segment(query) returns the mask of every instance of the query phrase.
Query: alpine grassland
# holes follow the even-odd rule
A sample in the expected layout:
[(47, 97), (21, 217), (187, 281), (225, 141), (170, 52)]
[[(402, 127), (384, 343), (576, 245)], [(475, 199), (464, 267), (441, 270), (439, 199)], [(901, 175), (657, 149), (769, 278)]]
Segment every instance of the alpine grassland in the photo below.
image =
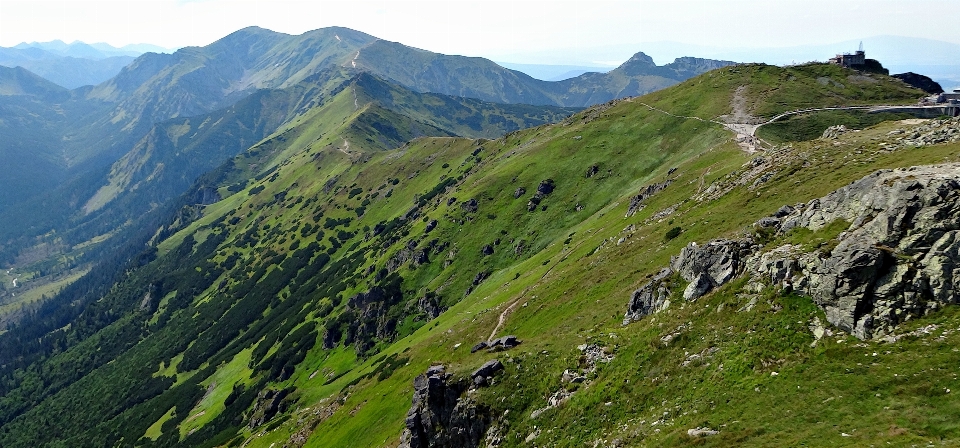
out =
[[(476, 368), (496, 357), (506, 366), (489, 385), (467, 392), (495, 427), (500, 446), (785, 446), (956, 445), (960, 440), (955, 420), (960, 316), (954, 306), (904, 325), (898, 342), (862, 341), (835, 329), (819, 339), (810, 326), (827, 320), (813, 300), (774, 287), (755, 290), (736, 280), (695, 301), (682, 300), (683, 281), (674, 277), (670, 306), (625, 326), (622, 321), (630, 295), (689, 243), (750, 234), (760, 241), (823, 247), (838, 238), (843, 222), (819, 231), (763, 236), (752, 224), (781, 207), (815, 199), (878, 169), (960, 161), (960, 143), (897, 147), (891, 133), (920, 125), (897, 116), (846, 122), (853, 130), (831, 140), (818, 137), (835, 119), (801, 118), (770, 126), (766, 150), (747, 153), (723, 124), (749, 116), (760, 121), (790, 110), (827, 106), (912, 103), (923, 94), (892, 78), (822, 65), (785, 67), (741, 65), (714, 70), (651, 94), (618, 100), (581, 110), (517, 111), (488, 134), (460, 137), (472, 124), (432, 111), (444, 98), (428, 96), (414, 106), (393, 106), (368, 91), (378, 80), (362, 77), (318, 103), (200, 180), (221, 198), (169, 221), (114, 286), (58, 334), (52, 354), (2, 378), (0, 446), (287, 446), (354, 447), (397, 446), (414, 390), (413, 379), (437, 363), (465, 382)], [(505, 351), (471, 350), (475, 343), (513, 334), (523, 343)], [(388, 98), (409, 105), (414, 92), (396, 90)], [(687, 435), (692, 428), (713, 428), (718, 434), (701, 438)], [(483, 125), (498, 125), (494, 109), (482, 109)], [(565, 371), (590, 371), (578, 381), (564, 381)], [(637, 201), (636, 196), (653, 184), (666, 185)], [(455, 110), (481, 110), (474, 102)]]

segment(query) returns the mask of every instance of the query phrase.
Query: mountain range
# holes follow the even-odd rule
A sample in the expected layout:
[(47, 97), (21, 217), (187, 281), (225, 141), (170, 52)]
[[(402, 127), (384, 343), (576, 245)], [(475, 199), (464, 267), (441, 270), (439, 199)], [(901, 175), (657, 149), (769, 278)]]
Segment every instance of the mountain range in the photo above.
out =
[(960, 441), (953, 423), (957, 329), (956, 288), (959, 119), (916, 120), (910, 108), (874, 113), (864, 106), (914, 105), (926, 93), (889, 76), (820, 63), (783, 67), (683, 57), (661, 67), (641, 52), (607, 73), (586, 73), (557, 82), (539, 80), (484, 59), (432, 53), (344, 28), (326, 28), (294, 36), (252, 26), (205, 46), (141, 55), (102, 83), (67, 90), (21, 67), (0, 69), (0, 145), (0, 183), (0, 434), (0, 446), (406, 447), (878, 445)]
[(127, 45), (120, 49), (104, 43), (87, 44), (79, 41), (68, 44), (57, 40), (48, 42), (21, 43), (13, 47), (0, 47), (0, 66), (11, 67), (23, 67), (65, 88), (71, 89), (86, 85), (98, 84), (114, 76), (124, 67), (140, 55), (147, 52), (172, 52), (170, 50), (152, 45), (143, 44)]
[[(412, 91), (406, 98), (417, 92), (431, 92), (502, 103), (524, 103), (546, 106), (579, 107), (667, 86), (693, 74), (730, 63), (687, 58), (660, 68), (640, 54), (607, 75), (590, 74), (556, 83), (537, 80), (482, 59), (439, 55), (381, 40), (346, 28), (329, 28), (294, 36), (248, 27), (205, 47), (186, 47), (172, 54), (146, 53), (121, 70), (115, 77), (103, 83), (66, 92), (51, 85), (39, 86), (15, 98), (45, 109), (48, 142), (19, 154), (11, 141), (7, 152), (26, 159), (31, 166), (42, 160), (53, 164), (45, 169), (47, 178), (62, 180), (57, 188), (14, 188), (1, 205), (0, 222), (4, 222), (5, 253), (22, 250), (34, 236), (62, 226), (79, 227), (74, 224), (96, 218), (90, 212), (102, 208), (106, 199), (115, 197), (117, 186), (132, 183), (131, 173), (118, 174), (118, 166), (137, 157), (127, 154), (146, 144), (145, 135), (161, 135), (152, 129), (161, 122), (182, 117), (198, 117), (220, 110), (229, 114), (238, 102), (263, 89), (293, 89), (292, 98), (283, 99), (279, 111), (268, 105), (263, 110), (265, 127), (239, 125), (255, 132), (227, 146), (214, 149), (222, 157), (230, 156), (276, 130), (278, 126), (319, 103), (324, 94), (335, 90), (361, 71)], [(554, 111), (542, 113), (529, 108), (517, 122), (490, 123), (479, 117), (457, 124), (424, 114), (445, 112), (441, 108), (402, 111), (459, 135), (492, 137), (491, 132), (505, 132), (555, 119)], [(492, 116), (484, 109), (505, 107), (455, 101), (481, 115)], [(391, 89), (377, 89), (374, 99), (392, 107), (402, 103), (382, 96)], [(208, 168), (223, 160), (200, 153)], [(153, 165), (134, 164), (145, 176), (150, 177)], [(97, 235), (86, 233), (71, 242), (76, 245)], [(56, 101), (41, 102), (39, 98), (60, 92)], [(180, 178), (188, 185), (199, 172), (190, 171), (193, 175)], [(163, 201), (141, 202), (151, 208)], [(179, 139), (177, 145), (190, 145), (189, 140)], [(110, 227), (92, 226), (98, 232)]]

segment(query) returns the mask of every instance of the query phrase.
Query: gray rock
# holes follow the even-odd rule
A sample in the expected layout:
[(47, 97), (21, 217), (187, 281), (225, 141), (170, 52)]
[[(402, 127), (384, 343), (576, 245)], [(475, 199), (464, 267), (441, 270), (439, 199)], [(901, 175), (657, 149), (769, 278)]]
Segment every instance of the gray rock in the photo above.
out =
[(473, 198), (468, 200), (461, 203), (461, 209), (468, 213), (475, 213), (478, 209), (478, 201)]
[(849, 229), (838, 236), (836, 245), (827, 253), (799, 253), (795, 250), (776, 249), (752, 266), (751, 271), (773, 281), (787, 279), (799, 293), (810, 296), (823, 308), (830, 323), (862, 339), (881, 337), (892, 332), (898, 324), (910, 318), (922, 316), (949, 303), (956, 303), (960, 286), (960, 176), (960, 163), (878, 171), (807, 204), (803, 211), (784, 218), (780, 231), (801, 227), (817, 230), (840, 218), (851, 223)]
[(489, 272), (483, 271), (477, 273), (472, 283), (475, 286), (479, 285), (480, 283), (486, 279), (490, 275)]
[(548, 179), (541, 181), (537, 188), (537, 194), (543, 196), (549, 195), (554, 191), (555, 187), (555, 182), (551, 179)]
[(526, 193), (526, 189), (523, 187), (519, 187), (515, 190), (514, 195), (515, 200)]
[(688, 429), (687, 433), (689, 437), (697, 438), (711, 436), (719, 434), (719, 431), (715, 430), (705, 427), (694, 428)]
[(663, 182), (651, 184), (641, 189), (640, 193), (632, 197), (626, 213), (624, 217), (630, 217), (645, 207), (644, 201), (668, 187), (673, 181), (669, 179)]
[(499, 360), (495, 359), (485, 363), (471, 374), (471, 378), (475, 386), (483, 386), (487, 384), (489, 380), (487, 378), (493, 377), (498, 372), (504, 369), (503, 365)]
[(489, 349), (496, 351), (508, 349), (518, 346), (521, 342), (516, 336), (512, 335), (508, 335), (489, 341)]
[(489, 343), (486, 341), (481, 341), (473, 346), (471, 349), (471, 353), (474, 353), (478, 351), (486, 348), (489, 347)]
[(623, 326), (638, 320), (645, 316), (658, 312), (669, 307), (670, 301), (669, 302), (670, 291), (668, 286), (665, 281), (674, 272), (669, 268), (664, 268), (649, 281), (634, 292), (628, 305), (628, 308), (623, 320)]
[(711, 241), (701, 246), (695, 243), (691, 243), (683, 249), (679, 255), (671, 258), (671, 269), (679, 273), (682, 278), (689, 282), (697, 281), (701, 287), (708, 284), (710, 285), (703, 294), (728, 282), (744, 270), (744, 261), (756, 248), (752, 239), (747, 238), (739, 240), (732, 240), (720, 239)]
[(714, 286), (708, 274), (704, 272), (699, 274), (695, 279), (688, 284), (684, 291), (683, 296), (685, 300), (694, 300), (704, 295), (711, 290)]
[(773, 214), (773, 217), (778, 218), (783, 218), (795, 212), (795, 208), (789, 205), (784, 205)]
[(424, 374), (418, 376), (414, 381), (414, 390), (411, 407), (405, 419), (399, 448), (420, 448), (435, 447), (439, 448), (468, 447), (479, 447), (491, 422), (489, 411), (464, 395), (468, 387), (468, 383), (451, 381), (452, 375), (445, 373), (443, 366), (433, 366)]
[(836, 139), (841, 135), (850, 131), (848, 129), (845, 125), (835, 125), (827, 128), (823, 133), (821, 137), (823, 139)]
[(755, 224), (759, 227), (766, 228), (779, 227), (781, 220), (775, 217), (766, 217), (761, 219)]

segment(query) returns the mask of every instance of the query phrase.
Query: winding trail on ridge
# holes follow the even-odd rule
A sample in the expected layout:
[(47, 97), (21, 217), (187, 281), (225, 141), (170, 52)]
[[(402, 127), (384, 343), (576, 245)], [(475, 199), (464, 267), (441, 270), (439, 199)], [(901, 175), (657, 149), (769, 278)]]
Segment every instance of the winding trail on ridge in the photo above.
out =
[[(793, 115), (824, 111), (851, 110), (864, 110), (870, 112), (895, 112), (909, 109), (913, 110), (924, 106), (906, 105), (877, 105), (855, 106), (839, 106), (798, 109), (784, 112), (760, 123), (750, 123), (756, 119), (743, 122), (725, 122), (717, 120), (709, 120), (699, 117), (678, 115), (653, 106), (643, 102), (638, 103), (654, 111), (677, 118), (686, 119), (692, 119), (707, 123), (714, 123), (722, 126), (737, 135), (738, 145), (747, 152), (752, 153), (765, 149), (761, 143), (769, 147), (774, 146), (756, 136), (756, 131), (761, 127), (775, 122), (783, 118)], [(742, 120), (741, 114), (736, 112), (736, 105), (734, 117)]]

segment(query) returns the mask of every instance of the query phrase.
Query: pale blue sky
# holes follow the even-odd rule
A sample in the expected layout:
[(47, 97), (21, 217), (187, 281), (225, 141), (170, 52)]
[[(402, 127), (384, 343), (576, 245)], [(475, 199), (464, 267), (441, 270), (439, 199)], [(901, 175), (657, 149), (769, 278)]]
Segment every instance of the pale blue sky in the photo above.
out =
[[(784, 47), (825, 44), (885, 34), (927, 38), (960, 44), (960, 28), (937, 25), (945, 12), (960, 10), (958, 0), (643, 0), (629, 1), (449, 0), (443, 1), (185, 0), (0, 0), (0, 46), (12, 46), (23, 41), (77, 40), (115, 44), (148, 43), (169, 47), (207, 44), (242, 27), (253, 25), (292, 34), (333, 25), (350, 27), (378, 37), (437, 52), (487, 57), (500, 60), (521, 58), (523, 54), (547, 54), (552, 50), (579, 51), (608, 47), (630, 47), (642, 42), (671, 41), (722, 47)], [(623, 61), (592, 61), (611, 64)]]

